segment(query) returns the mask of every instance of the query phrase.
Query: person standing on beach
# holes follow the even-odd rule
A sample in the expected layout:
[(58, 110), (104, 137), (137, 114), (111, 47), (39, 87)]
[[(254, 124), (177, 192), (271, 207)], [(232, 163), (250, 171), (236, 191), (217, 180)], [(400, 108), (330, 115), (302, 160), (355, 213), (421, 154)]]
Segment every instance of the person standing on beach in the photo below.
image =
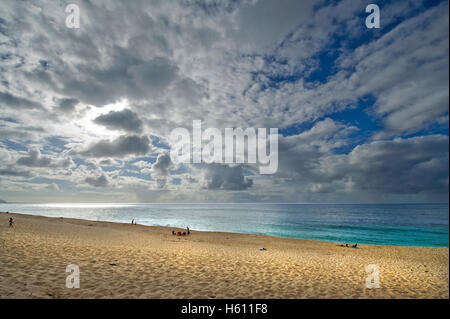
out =
[(187, 235), (190, 235), (190, 230), (188, 226), (187, 229)]
[(11, 217), (9, 220), (9, 225), (10, 229), (12, 227), (14, 227), (14, 219)]

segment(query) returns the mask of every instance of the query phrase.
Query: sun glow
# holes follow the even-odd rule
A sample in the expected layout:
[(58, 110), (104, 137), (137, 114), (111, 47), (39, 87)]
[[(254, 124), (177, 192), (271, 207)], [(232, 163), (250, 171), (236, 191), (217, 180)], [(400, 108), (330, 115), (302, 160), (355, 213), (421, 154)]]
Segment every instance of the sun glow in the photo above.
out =
[(112, 111), (121, 111), (129, 107), (129, 102), (125, 99), (115, 103), (106, 105), (102, 107), (89, 106), (86, 108), (84, 116), (81, 117), (75, 120), (73, 123), (78, 129), (78, 136), (80, 135), (80, 131), (83, 132), (84, 137), (84, 141), (92, 141), (100, 139), (109, 139), (109, 140), (117, 138), (124, 133), (120, 131), (115, 130), (111, 130), (101, 125), (96, 124), (94, 121), (98, 116), (102, 115), (107, 114)]
[(113, 104), (109, 104), (104, 106), (100, 108), (96, 107), (92, 107), (90, 111), (86, 113), (86, 115), (81, 121), (85, 126), (86, 129), (98, 135), (104, 135), (111, 136), (111, 134), (120, 135), (120, 132), (110, 130), (101, 125), (96, 124), (94, 121), (99, 116), (107, 114), (110, 112), (116, 112), (121, 111), (125, 109), (129, 106), (128, 101), (125, 99)]

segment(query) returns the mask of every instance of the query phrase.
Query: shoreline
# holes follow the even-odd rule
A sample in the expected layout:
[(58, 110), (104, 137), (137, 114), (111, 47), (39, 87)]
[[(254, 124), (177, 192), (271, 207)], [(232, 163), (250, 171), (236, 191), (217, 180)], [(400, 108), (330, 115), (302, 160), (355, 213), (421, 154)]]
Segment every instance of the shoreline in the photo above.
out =
[[(287, 238), (261, 235), (191, 230), (191, 236), (172, 236), (171, 230), (184, 231), (176, 227), (136, 225), (122, 223), (10, 213), (0, 213), (0, 298), (208, 298), (212, 299), (235, 298), (448, 298), (449, 279), (448, 266), (449, 247), (424, 247), (360, 245), (356, 249), (338, 246), (334, 243), (313, 240)], [(80, 267), (81, 286), (78, 290), (65, 288), (66, 266), (74, 263)], [(381, 287), (377, 289), (366, 288), (366, 266), (375, 263), (380, 269)], [(8, 227), (9, 216), (17, 221), (14, 229)]]
[[(261, 236), (271, 238), (284, 239), (306, 241), (310, 241), (322, 243), (335, 244), (347, 244), (344, 242), (339, 242), (327, 241), (312, 239), (305, 238), (289, 237), (270, 235), (251, 233), (227, 232), (211, 230), (202, 230), (191, 229), (191, 231), (207, 233), (232, 234), (240, 235), (244, 235)], [(12, 212), (7, 212), (10, 214), (15, 214), (21, 216), (35, 217), (39, 217), (70, 220), (81, 221), (85, 221), (101, 223), (107, 223), (123, 225), (131, 225), (131, 224), (122, 222), (93, 220), (76, 218), (62, 217), (56, 217), (40, 215), (36, 215), (24, 213)], [(438, 248), (449, 248), (449, 246), (416, 246), (398, 245), (376, 244), (357, 243), (358, 245), (369, 246), (394, 247), (407, 247)], [(184, 228), (175, 227), (169, 226), (147, 225), (143, 224), (136, 224), (137, 226), (148, 227), (164, 228), (171, 232), (171, 230), (183, 230)], [(0, 211), (0, 214), (7, 214), (5, 212)], [(348, 245), (354, 244), (349, 242)]]

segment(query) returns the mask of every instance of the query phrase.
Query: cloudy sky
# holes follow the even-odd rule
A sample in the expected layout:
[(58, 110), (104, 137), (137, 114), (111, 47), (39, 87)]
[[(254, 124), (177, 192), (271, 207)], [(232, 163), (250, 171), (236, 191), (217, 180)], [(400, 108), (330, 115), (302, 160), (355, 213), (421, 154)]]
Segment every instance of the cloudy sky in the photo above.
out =
[[(381, 11), (380, 29), (368, 29), (365, 25), (367, 1), (228, 0), (130, 1), (24, 1), (2, 0), (0, 4), (0, 198), (9, 202), (398, 202), (448, 202), (449, 170), (449, 12), (448, 1), (376, 1)], [(173, 164), (167, 154), (170, 147), (169, 134), (176, 126), (191, 129), (193, 120), (201, 120), (204, 127), (279, 128), (279, 163), (276, 175), (260, 175), (256, 165), (196, 164)], [(66, 5), (76, 3), (80, 9), (80, 29), (66, 28)]]

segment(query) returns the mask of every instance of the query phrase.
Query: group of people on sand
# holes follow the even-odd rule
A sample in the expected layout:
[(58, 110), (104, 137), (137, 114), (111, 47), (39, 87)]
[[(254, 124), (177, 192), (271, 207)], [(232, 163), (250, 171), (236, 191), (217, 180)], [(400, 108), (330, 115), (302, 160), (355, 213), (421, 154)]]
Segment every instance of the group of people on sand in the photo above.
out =
[[(187, 227), (185, 232), (181, 232), (181, 231), (176, 232), (175, 230), (172, 230), (172, 235), (183, 236), (190, 235), (190, 231), (189, 227)], [(131, 222), (132, 225), (137, 225), (136, 220), (133, 218)], [(11, 222), (12, 218), (10, 220), (10, 225), (11, 227)]]
[[(172, 230), (172, 235), (183, 236), (190, 235), (190, 231), (189, 227), (187, 227), (185, 232), (180, 232), (182, 231), (174, 232), (176, 231)], [(136, 220), (133, 218), (131, 222), (132, 225), (137, 225)], [(12, 219), (12, 217), (10, 220), (10, 224)], [(11, 224), (10, 225), (11, 227)]]
[(172, 235), (183, 236), (190, 235), (190, 230), (188, 226), (186, 229), (186, 232), (180, 232), (182, 231), (175, 232), (173, 229), (172, 231)]
[(357, 244), (356, 243), (353, 245), (349, 246), (349, 244), (339, 244), (336, 246), (346, 247), (357, 248)]

